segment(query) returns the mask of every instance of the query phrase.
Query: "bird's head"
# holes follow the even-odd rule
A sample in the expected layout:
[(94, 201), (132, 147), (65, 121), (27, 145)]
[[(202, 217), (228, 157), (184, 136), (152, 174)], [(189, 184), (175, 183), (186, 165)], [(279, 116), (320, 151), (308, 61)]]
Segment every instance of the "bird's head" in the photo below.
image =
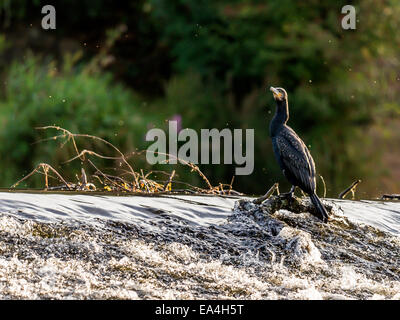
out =
[(278, 88), (270, 87), (270, 91), (272, 91), (274, 98), (277, 101), (283, 101), (287, 100), (287, 92), (282, 88)]

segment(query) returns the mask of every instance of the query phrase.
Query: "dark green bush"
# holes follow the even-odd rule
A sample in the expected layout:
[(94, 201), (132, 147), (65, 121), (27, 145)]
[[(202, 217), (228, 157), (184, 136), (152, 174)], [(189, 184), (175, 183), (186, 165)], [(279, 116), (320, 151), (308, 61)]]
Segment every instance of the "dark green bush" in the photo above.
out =
[[(76, 161), (61, 168), (62, 163), (76, 155), (70, 144), (61, 147), (65, 139), (35, 143), (42, 139), (61, 134), (55, 130), (35, 130), (36, 127), (54, 125), (62, 127), (72, 132), (95, 135), (107, 140), (117, 146), (125, 153), (146, 148), (146, 143), (144, 138), (149, 124), (159, 125), (162, 121), (157, 114), (147, 112), (146, 103), (121, 85), (114, 83), (111, 74), (88, 74), (85, 69), (73, 68), (67, 62), (59, 69), (51, 59), (45, 62), (29, 54), (23, 62), (15, 62), (11, 65), (6, 78), (5, 97), (0, 103), (0, 151), (1, 155), (0, 168), (0, 180), (3, 187), (11, 185), (33, 169), (36, 165), (42, 162), (48, 163), (74, 181), (74, 175), (80, 172), (80, 163)], [(118, 156), (112, 149), (101, 143), (88, 139), (78, 138), (79, 147), (94, 150), (100, 154)], [(43, 186), (42, 177), (35, 177), (31, 186)], [(113, 163), (102, 161), (103, 166), (113, 166)]]
[[(40, 31), (40, 8), (46, 1), (5, 1), (1, 6), (8, 38), (20, 45), (35, 42), (35, 54), (54, 50), (57, 57), (63, 54), (61, 42), (74, 38), (77, 48), (87, 41), (80, 70), (69, 59), (62, 70), (54, 70), (54, 65), (30, 57), (21, 64), (14, 62), (7, 73), (0, 113), (1, 156), (0, 171), (1, 186), (7, 186), (29, 171), (40, 161), (58, 165), (74, 153), (67, 146), (57, 150), (58, 142), (32, 143), (51, 134), (33, 130), (35, 126), (57, 124), (72, 131), (97, 135), (108, 139), (125, 152), (146, 146), (144, 135), (152, 125), (166, 129), (165, 121), (178, 114), (182, 117), (183, 126), (199, 130), (203, 128), (255, 128), (255, 172), (252, 176), (235, 177), (235, 188), (248, 193), (261, 193), (278, 180), (284, 189), (288, 187), (273, 157), (267, 128), (275, 109), (271, 93), (265, 91), (271, 85), (285, 87), (289, 94), (291, 125), (311, 148), (319, 172), (324, 176), (328, 189), (328, 195), (335, 196), (357, 178), (363, 179), (361, 186), (371, 194), (377, 193), (375, 177), (383, 177), (379, 160), (384, 152), (397, 152), (386, 146), (383, 137), (390, 137), (385, 126), (386, 121), (396, 126), (394, 118), (399, 116), (399, 71), (400, 20), (396, 18), (400, 12), (400, 3), (395, 1), (378, 2), (373, 0), (354, 1), (358, 19), (356, 30), (342, 30), (341, 25), (341, 8), (349, 1), (291, 1), (227, 0), (215, 1), (193, 0), (144, 0), (120, 3), (107, 0), (95, 1), (86, 0), (72, 4), (65, 0), (57, 1), (58, 28), (52, 34)], [(126, 31), (113, 45), (109, 52), (115, 59), (109, 70), (114, 76), (105, 73), (87, 74), (85, 70), (99, 50), (97, 44), (103, 44), (109, 27), (126, 26)], [(230, 182), (235, 166), (206, 165), (201, 167), (213, 183)], [(178, 178), (198, 185), (202, 181), (186, 169), (179, 169)], [(137, 168), (151, 169), (143, 159), (134, 161)], [(105, 152), (102, 146), (91, 141), (89, 146)], [(9, 59), (0, 56), (0, 64), (7, 64)], [(123, 79), (127, 88), (113, 83)], [(81, 164), (71, 165), (70, 175)], [(154, 169), (173, 170), (166, 166), (158, 166)], [(33, 22), (30, 13), (36, 12)]]

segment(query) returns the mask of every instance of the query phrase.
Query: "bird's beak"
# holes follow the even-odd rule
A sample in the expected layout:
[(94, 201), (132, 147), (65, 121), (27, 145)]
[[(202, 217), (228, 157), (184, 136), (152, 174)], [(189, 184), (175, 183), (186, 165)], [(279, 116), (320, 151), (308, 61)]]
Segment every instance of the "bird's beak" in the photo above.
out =
[(275, 88), (271, 86), (270, 88), (270, 92), (271, 90), (274, 96), (274, 98), (281, 99), (282, 97), (282, 93), (281, 93)]

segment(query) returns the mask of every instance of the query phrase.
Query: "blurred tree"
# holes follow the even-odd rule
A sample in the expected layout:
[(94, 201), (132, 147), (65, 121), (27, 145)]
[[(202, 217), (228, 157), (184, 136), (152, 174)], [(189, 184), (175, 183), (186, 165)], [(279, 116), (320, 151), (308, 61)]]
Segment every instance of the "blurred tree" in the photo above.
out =
[[(79, 63), (86, 64), (100, 51), (108, 28), (126, 24), (127, 30), (114, 44), (109, 52), (114, 58), (113, 63), (101, 68), (113, 73), (114, 79), (123, 80), (147, 102), (142, 121), (155, 123), (160, 119), (168, 119), (177, 114), (182, 115), (183, 127), (200, 128), (255, 128), (255, 172), (250, 176), (236, 177), (235, 188), (248, 193), (261, 193), (276, 181), (283, 182), (282, 188), (288, 187), (273, 157), (268, 131), (268, 124), (275, 110), (272, 95), (264, 90), (271, 85), (283, 87), (288, 90), (291, 116), (290, 124), (302, 137), (310, 147), (320, 174), (324, 177), (328, 187), (328, 195), (335, 196), (355, 179), (364, 179), (359, 188), (374, 184), (374, 178), (383, 176), (378, 162), (385, 145), (375, 145), (371, 129), (378, 135), (384, 132), (385, 120), (399, 116), (400, 81), (398, 48), (400, 44), (399, 22), (400, 3), (395, 0), (377, 2), (372, 0), (352, 1), (357, 11), (357, 30), (342, 30), (341, 25), (341, 8), (349, 2), (345, 0), (315, 1), (271, 0), (267, 2), (255, 0), (221, 0), (217, 1), (193, 0), (146, 0), (118, 3), (108, 0), (71, 2), (64, 0), (57, 1), (57, 29), (52, 39), (48, 34), (39, 33), (41, 37), (50, 37), (51, 41), (29, 41), (15, 41), (27, 30), (30, 23), (39, 25), (40, 16), (32, 15), (45, 1), (16, 0), (3, 2), (2, 16), (5, 20), (6, 39), (13, 44), (9, 50), (14, 53), (18, 42), (24, 48), (31, 46), (36, 53), (51, 51), (58, 58), (65, 56), (61, 40), (73, 38), (84, 53)], [(40, 88), (23, 86), (25, 71), (14, 64), (7, 79), (16, 78), (19, 83), (12, 91), (6, 91), (4, 105), (13, 106), (23, 98), (27, 109), (36, 103), (34, 98)], [(88, 112), (86, 100), (95, 94), (98, 98), (95, 108), (101, 109), (109, 84), (105, 84), (84, 99), (78, 90), (69, 92), (70, 101), (75, 100), (77, 110)], [(230, 181), (234, 166), (207, 165), (202, 168), (214, 183)], [(78, 87), (102, 77), (100, 72), (97, 76), (82, 75), (78, 72), (61, 76), (56, 82)], [(9, 162), (8, 166), (15, 166), (15, 172), (30, 169), (27, 163)], [(96, 135), (103, 126), (87, 126), (79, 129)], [(2, 64), (19, 55), (9, 53)], [(103, 133), (111, 137), (111, 127), (105, 126)], [(23, 125), (26, 134), (33, 124), (29, 122)], [(134, 140), (139, 141), (141, 133), (137, 132)], [(2, 107), (0, 114), (6, 122)], [(119, 92), (125, 96), (125, 88)], [(33, 113), (27, 118), (36, 118)]]
[[(29, 53), (23, 63), (18, 62), (11, 64), (6, 81), (5, 101), (0, 101), (0, 152), (1, 156), (0, 167), (0, 178), (3, 187), (8, 187), (35, 168), (41, 162), (48, 163), (72, 181), (76, 181), (75, 176), (83, 165), (79, 160), (66, 164), (64, 163), (76, 155), (71, 143), (65, 145), (66, 139), (50, 139), (50, 142), (41, 140), (61, 134), (54, 130), (43, 131), (36, 128), (55, 125), (65, 128), (73, 133), (94, 134), (118, 146), (127, 153), (145, 149), (144, 137), (150, 123), (160, 126), (164, 123), (159, 117), (146, 113), (146, 106), (143, 101), (120, 84), (113, 84), (111, 74), (88, 74), (85, 69), (71, 68), (71, 60), (78, 59), (67, 55), (62, 69), (57, 68), (53, 60), (44, 62)], [(81, 138), (77, 140), (80, 150), (87, 149), (108, 156), (118, 156), (113, 149), (104, 144), (94, 140)], [(99, 167), (118, 167), (118, 163), (96, 159)], [(43, 179), (38, 176), (31, 180), (30, 186), (43, 187)], [(138, 165), (137, 170), (145, 165), (144, 158), (134, 159), (134, 166)]]
[[(222, 126), (225, 120), (238, 120), (240, 126), (256, 128), (256, 176), (264, 176), (271, 183), (282, 178), (273, 160), (268, 135), (268, 123), (274, 112), (273, 102), (265, 88), (271, 85), (284, 87), (288, 90), (291, 110), (290, 124), (304, 137), (316, 158), (319, 171), (328, 183), (330, 194), (335, 194), (358, 177), (373, 177), (380, 169), (371, 170), (371, 166), (379, 157), (379, 153), (372, 154), (365, 151), (370, 142), (364, 132), (376, 119), (387, 98), (381, 95), (398, 84), (393, 67), (399, 68), (399, 59), (396, 51), (400, 43), (398, 34), (399, 20), (382, 21), (377, 14), (377, 9), (392, 17), (400, 8), (400, 3), (365, 1), (356, 4), (358, 15), (358, 28), (353, 31), (343, 30), (340, 23), (342, 6), (346, 5), (348, 1), (310, 1), (306, 2), (290, 1), (218, 1), (214, 2), (185, 0), (176, 1), (152, 0), (152, 6), (159, 30), (170, 49), (175, 72), (184, 74), (189, 70), (199, 73), (207, 87), (213, 87), (222, 102), (218, 107), (228, 112), (222, 115), (219, 111), (213, 122)], [(252, 184), (254, 177), (242, 177), (236, 180), (246, 186), (247, 191), (262, 192), (262, 186)], [(393, 102), (400, 97), (398, 91), (391, 98)], [(211, 103), (208, 113), (216, 114)], [(264, 109), (267, 104), (270, 112), (268, 117)], [(191, 125), (199, 124), (196, 119)]]

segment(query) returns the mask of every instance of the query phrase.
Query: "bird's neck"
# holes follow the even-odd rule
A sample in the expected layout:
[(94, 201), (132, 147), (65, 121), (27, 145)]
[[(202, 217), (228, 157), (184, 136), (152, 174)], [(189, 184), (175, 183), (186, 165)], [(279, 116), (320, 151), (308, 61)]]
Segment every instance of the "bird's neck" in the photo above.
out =
[(289, 117), (289, 113), (288, 104), (287, 100), (282, 100), (284, 101), (277, 100), (276, 108), (276, 112), (272, 120), (271, 125), (271, 129), (275, 129), (283, 125), (288, 121)]

